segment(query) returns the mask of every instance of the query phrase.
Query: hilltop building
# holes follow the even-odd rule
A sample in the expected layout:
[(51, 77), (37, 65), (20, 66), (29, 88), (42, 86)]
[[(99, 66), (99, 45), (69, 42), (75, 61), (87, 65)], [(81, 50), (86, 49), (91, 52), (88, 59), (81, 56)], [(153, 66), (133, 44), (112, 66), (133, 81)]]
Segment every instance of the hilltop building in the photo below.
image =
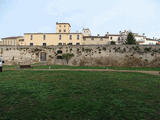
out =
[[(156, 45), (158, 42), (158, 40), (157, 40), (153, 38), (154, 39), (148, 38), (146, 37), (144, 33), (141, 35), (140, 35), (137, 33), (133, 33), (134, 36), (136, 40), (137, 44), (142, 45)], [(119, 38), (120, 44), (124, 44), (127, 38), (127, 36), (129, 32), (129, 31), (126, 30), (123, 32), (120, 31), (119, 36), (120, 34), (120, 40)]]
[(24, 37), (22, 36), (16, 36), (14, 37), (10, 37), (2, 38), (1, 45), (13, 46), (20, 45), (24, 45)]
[(24, 36), (24, 41), (25, 45), (36, 46), (42, 46), (59, 45), (80, 45), (83, 38), (83, 37), (82, 33), (72, 33), (70, 32), (71, 26), (69, 23), (56, 23), (56, 33), (25, 33)]
[[(49, 46), (54, 45), (52, 46), (63, 45), (108, 45), (112, 43), (117, 44), (115, 45), (120, 45), (125, 43), (128, 35), (129, 31), (126, 30), (123, 32), (120, 31), (119, 34), (110, 34), (108, 31), (106, 35), (102, 36), (99, 35), (101, 34), (97, 34), (97, 36), (92, 36), (91, 32), (89, 28), (85, 29), (82, 30), (82, 32), (78, 32), (72, 33), (71, 30), (71, 25), (68, 23), (58, 23), (57, 21), (56, 26), (56, 33), (24, 33), (24, 37), (22, 36), (12, 37), (2, 38), (1, 46), (2, 45), (17, 45), (21, 46), (25, 45), (30, 46)], [(144, 45), (154, 45), (158, 44), (158, 40), (152, 39), (146, 37), (145, 34), (141, 35), (140, 35), (137, 33), (133, 33), (137, 42), (137, 44)]]

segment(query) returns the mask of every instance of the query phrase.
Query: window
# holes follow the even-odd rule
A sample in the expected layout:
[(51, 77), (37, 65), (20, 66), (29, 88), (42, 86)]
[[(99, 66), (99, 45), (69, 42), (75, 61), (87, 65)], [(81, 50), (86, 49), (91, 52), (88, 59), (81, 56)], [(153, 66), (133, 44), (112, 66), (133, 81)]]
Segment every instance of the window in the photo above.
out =
[(33, 46), (35, 44), (31, 43), (30, 42), (30, 46)]
[(71, 36), (70, 34), (69, 39), (72, 40), (72, 35)]
[(43, 43), (43, 46), (46, 46), (46, 43)]
[(77, 40), (79, 40), (80, 36), (81, 35), (77, 35)]
[(66, 27), (66, 25), (63, 26)]
[(68, 45), (72, 45), (72, 43), (68, 43)]
[(61, 32), (61, 30), (58, 31)]
[(80, 43), (76, 43), (76, 45), (80, 45)]
[(110, 37), (111, 40), (114, 38)]
[(30, 38), (30, 40), (33, 40), (33, 35), (31, 35)]
[(59, 35), (59, 40), (63, 39), (62, 38), (62, 35)]
[(43, 36), (43, 40), (46, 40), (46, 35), (44, 34)]
[(62, 44), (63, 43), (59, 43), (57, 44), (61, 46)]
[(66, 32), (65, 28), (64, 31), (65, 32)]
[(58, 54), (62, 54), (63, 53), (62, 50), (58, 50), (57, 53)]
[(61, 56), (57, 56), (57, 59), (63, 59), (63, 57)]

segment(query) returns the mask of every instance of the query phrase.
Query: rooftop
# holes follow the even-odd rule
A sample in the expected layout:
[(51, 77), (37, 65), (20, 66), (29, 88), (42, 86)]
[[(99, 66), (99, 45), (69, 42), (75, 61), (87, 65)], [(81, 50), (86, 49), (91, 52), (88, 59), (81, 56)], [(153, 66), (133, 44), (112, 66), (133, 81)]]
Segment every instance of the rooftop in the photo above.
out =
[(71, 27), (70, 23), (58, 23), (57, 21), (56, 25), (59, 24), (67, 24)]
[(24, 33), (24, 35), (31, 34), (83, 34), (79, 32), (80, 33)]
[(23, 36), (12, 36), (14, 37), (10, 37), (2, 38), (3, 39), (12, 39), (23, 38)]

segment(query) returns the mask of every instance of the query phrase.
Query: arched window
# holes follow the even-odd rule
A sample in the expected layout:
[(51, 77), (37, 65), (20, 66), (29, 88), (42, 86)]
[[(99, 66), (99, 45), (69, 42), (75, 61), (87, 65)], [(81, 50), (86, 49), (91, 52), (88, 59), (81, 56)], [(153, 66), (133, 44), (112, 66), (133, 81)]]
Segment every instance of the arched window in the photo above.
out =
[(58, 54), (62, 54), (63, 53), (62, 50), (58, 50), (57, 53)]

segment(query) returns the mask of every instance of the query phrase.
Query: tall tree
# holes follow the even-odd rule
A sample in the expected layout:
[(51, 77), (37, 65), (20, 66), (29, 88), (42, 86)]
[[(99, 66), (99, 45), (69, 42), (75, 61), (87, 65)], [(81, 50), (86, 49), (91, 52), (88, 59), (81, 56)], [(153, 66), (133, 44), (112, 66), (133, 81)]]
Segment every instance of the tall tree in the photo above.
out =
[(73, 55), (75, 54), (67, 53), (65, 54), (64, 55), (63, 53), (62, 58), (66, 60), (67, 64), (68, 64), (70, 59), (75, 56)]
[(136, 40), (132, 32), (129, 32), (128, 36), (127, 37), (126, 44), (136, 44)]

